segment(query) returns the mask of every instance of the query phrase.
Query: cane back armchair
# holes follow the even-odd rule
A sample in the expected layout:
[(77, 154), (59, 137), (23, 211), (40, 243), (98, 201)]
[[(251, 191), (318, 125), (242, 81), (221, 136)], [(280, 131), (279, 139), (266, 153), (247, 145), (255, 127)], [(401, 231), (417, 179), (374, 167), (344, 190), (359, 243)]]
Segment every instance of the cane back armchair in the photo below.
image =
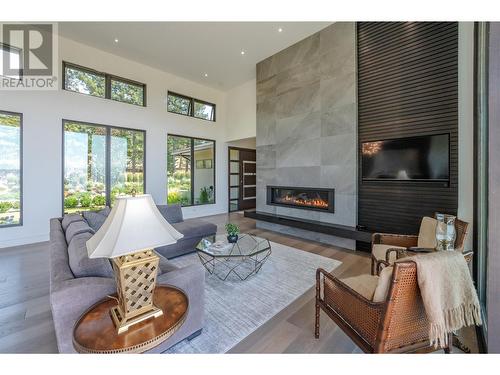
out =
[[(413, 352), (419, 349), (429, 348), (429, 326), (417, 281), (416, 263), (410, 260), (394, 263), (388, 294), (383, 302), (373, 302), (367, 299), (345, 284), (339, 279), (322, 269), (318, 269), (316, 275), (316, 298), (315, 337), (319, 339), (320, 331), (320, 310), (323, 310), (365, 353), (394, 353)], [(449, 354), (452, 348), (451, 343), (444, 351)], [(452, 342), (451, 334), (448, 343)]]
[[(385, 253), (385, 259), (380, 259), (375, 256), (372, 250), (371, 258), (371, 271), (372, 275), (379, 275), (380, 267), (389, 265), (391, 263), (390, 259), (399, 258), (404, 255), (405, 250), (401, 248), (407, 248), (417, 246), (418, 242), (418, 235), (393, 234), (385, 233), (374, 233), (372, 236), (372, 248), (373, 250), (373, 245), (388, 245), (395, 246), (395, 248), (389, 248)], [(455, 221), (456, 236), (455, 245), (455, 250), (463, 253), (467, 260), (469, 261), (468, 257), (472, 257), (472, 253), (468, 254), (464, 254), (464, 246), (468, 231), (469, 224), (468, 223), (457, 218)], [(394, 252), (396, 256), (391, 256)]]

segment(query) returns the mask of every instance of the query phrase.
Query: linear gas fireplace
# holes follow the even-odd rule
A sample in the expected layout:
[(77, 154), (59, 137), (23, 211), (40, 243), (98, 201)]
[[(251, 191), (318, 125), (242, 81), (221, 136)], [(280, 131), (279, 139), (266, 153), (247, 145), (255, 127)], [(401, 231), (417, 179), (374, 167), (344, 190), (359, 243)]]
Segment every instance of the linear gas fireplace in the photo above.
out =
[(334, 189), (320, 188), (289, 187), (275, 186), (267, 186), (267, 204), (281, 206), (305, 209), (334, 213)]

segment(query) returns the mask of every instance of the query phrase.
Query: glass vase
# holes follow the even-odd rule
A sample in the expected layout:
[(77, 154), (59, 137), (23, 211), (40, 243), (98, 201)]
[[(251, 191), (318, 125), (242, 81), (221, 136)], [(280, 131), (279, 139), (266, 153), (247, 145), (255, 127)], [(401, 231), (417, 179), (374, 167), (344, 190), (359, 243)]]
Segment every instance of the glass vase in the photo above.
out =
[(441, 214), (436, 214), (436, 218), (438, 222), (436, 228), (436, 244), (437, 242), (436, 250), (441, 251), (453, 251), (456, 237), (455, 222), (456, 217), (451, 215)]

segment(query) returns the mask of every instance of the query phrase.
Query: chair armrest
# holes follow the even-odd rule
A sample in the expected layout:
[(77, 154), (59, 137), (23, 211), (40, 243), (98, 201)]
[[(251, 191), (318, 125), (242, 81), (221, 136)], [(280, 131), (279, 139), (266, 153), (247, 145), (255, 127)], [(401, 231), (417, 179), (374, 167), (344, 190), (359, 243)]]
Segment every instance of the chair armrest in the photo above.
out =
[(383, 268), (391, 266), (389, 265), (391, 264), (387, 261), (383, 260), (378, 260), (376, 264), (376, 275), (378, 276)]
[(327, 310), (331, 310), (334, 314), (345, 322), (365, 340), (372, 347), (375, 343), (377, 335), (377, 330), (381, 322), (384, 305), (384, 302), (375, 303), (362, 296), (331, 274), (320, 268), (316, 274), (317, 284), (316, 289), (319, 294), (321, 291), (321, 283), (323, 287), (323, 298), (320, 293), (317, 297)]
[(397, 246), (402, 247), (408, 247), (417, 246), (418, 242), (418, 236), (416, 235), (394, 234), (384, 233), (374, 233), (372, 236), (372, 244), (381, 244)]
[[(319, 268), (316, 273), (317, 277), (317, 282), (321, 282), (321, 276), (324, 276), (323, 283), (326, 278), (338, 287), (342, 289), (342, 293), (350, 296), (355, 299), (357, 299), (364, 303), (367, 302), (371, 303), (371, 301), (367, 299), (345, 284), (338, 278), (321, 268)], [(328, 284), (323, 284), (323, 290), (328, 287)]]
[(406, 252), (406, 249), (396, 248), (389, 248), (386, 252), (385, 259), (388, 264), (390, 261), (390, 257), (392, 253), (395, 253), (395, 258), (398, 259), (404, 256)]

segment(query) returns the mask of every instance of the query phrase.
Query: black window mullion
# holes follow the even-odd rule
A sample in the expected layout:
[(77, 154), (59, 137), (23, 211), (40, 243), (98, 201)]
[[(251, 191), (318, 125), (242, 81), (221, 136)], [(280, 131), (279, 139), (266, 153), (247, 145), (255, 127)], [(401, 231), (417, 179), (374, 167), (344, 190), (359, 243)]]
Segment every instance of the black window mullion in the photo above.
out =
[(105, 190), (106, 192), (106, 205), (111, 208), (111, 128), (106, 126), (106, 141), (105, 164), (105, 168), (106, 178), (105, 176), (106, 186)]
[(105, 74), (105, 98), (107, 99), (111, 99), (111, 77), (109, 74)]
[(194, 177), (195, 166), (194, 157), (194, 138), (191, 138), (191, 205), (195, 205), (194, 200), (194, 182), (195, 184)]

